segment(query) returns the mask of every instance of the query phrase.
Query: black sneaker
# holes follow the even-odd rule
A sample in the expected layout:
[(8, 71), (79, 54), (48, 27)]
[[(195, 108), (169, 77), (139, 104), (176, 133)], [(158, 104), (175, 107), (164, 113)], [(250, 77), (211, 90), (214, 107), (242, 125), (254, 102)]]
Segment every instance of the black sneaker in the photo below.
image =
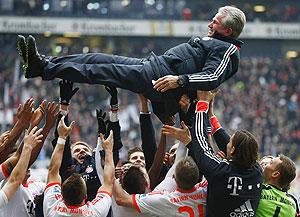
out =
[(28, 78), (32, 78), (40, 76), (44, 75), (43, 74), (43, 69), (44, 67), (47, 63), (47, 61), (44, 56), (42, 56), (38, 53), (36, 45), (35, 39), (33, 36), (29, 35), (29, 36), (27, 39), (27, 50), (28, 66), (25, 70), (25, 77)]
[(22, 35), (18, 35), (17, 40), (17, 50), (21, 58), (21, 61), (23, 65), (23, 68), (26, 69), (28, 65), (27, 52), (27, 47), (25, 37)]

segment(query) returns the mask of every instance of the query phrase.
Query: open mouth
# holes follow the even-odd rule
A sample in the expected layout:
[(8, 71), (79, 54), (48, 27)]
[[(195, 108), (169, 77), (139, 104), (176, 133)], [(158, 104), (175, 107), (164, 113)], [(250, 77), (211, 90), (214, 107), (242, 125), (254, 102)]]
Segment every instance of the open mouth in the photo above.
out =
[(80, 161), (84, 161), (85, 157), (85, 155), (81, 155), (79, 156), (78, 157), (79, 162)]

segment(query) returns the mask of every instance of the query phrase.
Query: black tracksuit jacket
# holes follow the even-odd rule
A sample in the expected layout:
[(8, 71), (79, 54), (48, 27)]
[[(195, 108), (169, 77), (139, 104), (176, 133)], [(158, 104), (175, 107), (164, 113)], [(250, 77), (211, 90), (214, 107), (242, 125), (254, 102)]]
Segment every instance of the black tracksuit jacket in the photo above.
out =
[[(192, 99), (195, 98), (195, 90), (212, 90), (220, 86), (224, 82), (233, 76), (237, 72), (240, 60), (240, 46), (244, 42), (231, 38), (218, 35), (213, 38), (209, 37), (199, 38), (201, 37), (192, 37), (187, 43), (183, 43), (170, 49), (160, 56), (152, 55), (150, 58), (151, 69), (154, 73), (153, 81), (166, 75), (175, 75), (179, 76), (183, 79), (184, 87), (173, 89), (163, 93), (158, 92), (150, 88), (143, 94), (147, 97), (152, 100), (153, 109), (155, 114), (159, 113), (164, 117), (172, 115), (179, 111), (179, 107), (178, 103), (182, 94), (188, 94)], [(162, 120), (163, 118), (158, 117)]]
[[(213, 154), (208, 142), (206, 129), (208, 121), (207, 113), (199, 111), (194, 117), (194, 125), (191, 132), (192, 138), (192, 143), (187, 146), (193, 146), (194, 155), (194, 159), (199, 168), (200, 172), (203, 173), (208, 181), (207, 211), (207, 217), (217, 217), (248, 216), (250, 217), (255, 216), (255, 212), (258, 206), (263, 180), (262, 170), (258, 163), (248, 169), (240, 166), (238, 162), (223, 160)], [(219, 148), (226, 153), (226, 149), (229, 138), (228, 134), (221, 128), (214, 134), (214, 138), (218, 141)]]

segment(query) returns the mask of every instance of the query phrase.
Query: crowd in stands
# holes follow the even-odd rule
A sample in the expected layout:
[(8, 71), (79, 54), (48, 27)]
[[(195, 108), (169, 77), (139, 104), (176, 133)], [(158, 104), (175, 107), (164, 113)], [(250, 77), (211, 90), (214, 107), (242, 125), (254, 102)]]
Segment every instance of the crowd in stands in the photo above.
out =
[[(54, 0), (50, 1), (34, 0), (27, 1), (23, 0), (1, 0), (0, 14), (7, 15), (30, 16), (65, 16), (105, 18), (117, 18), (140, 19), (160, 19), (183, 20), (210, 20), (216, 11), (214, 9), (227, 4), (235, 5), (245, 11), (246, 15), (248, 21), (275, 22), (298, 22), (300, 19), (300, 5), (298, 1), (282, 1), (276, 0), (271, 2), (266, 0), (258, 2), (254, 1), (239, 1), (233, 0), (229, 1), (219, 0), (214, 1), (182, 0), (148, 0), (144, 1), (138, 0), (101, 0), (97, 1), (83, 0)], [(255, 11), (253, 7), (257, 5), (265, 7), (259, 11)]]
[[(256, 134), (259, 139), (261, 155), (270, 154), (275, 155), (279, 153), (285, 153), (294, 160), (299, 160), (300, 144), (299, 108), (300, 98), (299, 59), (273, 59), (266, 57), (242, 57), (241, 63), (238, 74), (221, 86), (222, 98), (216, 101), (216, 105), (218, 116), (224, 126), (232, 132), (239, 128), (244, 128)], [(44, 99), (51, 101), (57, 99), (59, 95), (58, 90), (58, 81), (46, 82), (38, 79), (32, 80), (25, 80), (21, 74), (17, 80), (15, 77), (17, 53), (12, 35), (2, 35), (0, 39), (2, 50), (0, 56), (1, 62), (0, 85), (1, 89), (0, 100), (0, 114), (4, 116), (0, 124), (2, 132), (10, 127), (13, 123), (13, 116), (19, 103), (23, 102), (28, 96), (33, 96), (38, 104)], [(95, 121), (95, 108), (108, 106), (108, 94), (101, 85), (76, 85), (81, 89), (72, 100), (70, 117), (76, 121), (79, 128), (75, 126), (73, 140), (82, 140), (96, 146)], [(139, 116), (138, 97), (129, 91), (119, 90), (120, 107), (119, 116), (123, 143), (125, 147), (124, 153), (133, 146), (141, 144), (138, 116)], [(118, 40), (114, 47), (107, 47), (106, 41), (103, 42), (104, 46), (96, 48), (90, 48), (90, 52), (111, 52), (122, 55), (147, 57), (149, 51), (153, 50), (158, 54), (165, 50), (164, 43), (151, 43), (151, 39), (146, 45), (142, 39), (130, 44), (126, 39)], [(43, 53), (55, 54), (49, 38), (38, 38)], [(84, 42), (75, 41), (77, 45), (69, 49), (66, 45), (58, 55), (64, 55), (68, 53), (81, 53)], [(51, 153), (50, 145), (44, 152), (44, 157), (49, 157)], [(159, 120), (154, 117), (154, 124), (160, 126)], [(126, 49), (129, 43), (132, 49)], [(20, 69), (17, 73), (22, 73)]]

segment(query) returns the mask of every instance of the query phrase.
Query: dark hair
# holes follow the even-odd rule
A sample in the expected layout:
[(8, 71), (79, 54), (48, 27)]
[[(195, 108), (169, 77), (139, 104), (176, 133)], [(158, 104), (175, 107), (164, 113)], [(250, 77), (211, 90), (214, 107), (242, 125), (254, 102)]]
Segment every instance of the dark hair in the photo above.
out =
[(122, 160), (122, 165), (124, 165), (132, 162), (129, 161), (127, 160), (123, 161)]
[(143, 152), (143, 150), (139, 147), (135, 147), (129, 150), (128, 151), (128, 160), (129, 160), (131, 155), (136, 152)]
[(44, 217), (43, 209), (44, 193), (45, 192), (41, 193), (43, 194), (37, 195), (34, 197), (35, 211), (35, 216), (38, 217)]
[(296, 176), (296, 168), (294, 163), (291, 159), (286, 156), (282, 154), (279, 157), (282, 162), (281, 163), (277, 165), (276, 169), (280, 172), (279, 184), (281, 188), (288, 189), (290, 184)]
[(123, 188), (127, 193), (132, 194), (144, 194), (147, 184), (146, 178), (145, 178), (143, 173), (139, 167), (132, 165), (125, 174), (121, 182), (121, 184)]
[(198, 181), (199, 177), (199, 170), (196, 164), (192, 158), (191, 157), (187, 157), (187, 158), (182, 160), (177, 163), (175, 170), (175, 178), (178, 188), (185, 190), (189, 190), (193, 188)]
[(81, 175), (76, 173), (73, 173), (70, 177), (65, 180), (62, 185), (62, 194), (63, 198), (67, 205), (72, 205), (72, 206), (76, 205), (80, 205), (87, 195), (87, 188), (85, 183), (81, 177)]
[(258, 143), (255, 137), (249, 132), (245, 130), (239, 130), (241, 131), (236, 131), (232, 139), (232, 144), (235, 148), (233, 153), (232, 156), (232, 160), (238, 165), (248, 168), (254, 165), (256, 161), (258, 158)]

